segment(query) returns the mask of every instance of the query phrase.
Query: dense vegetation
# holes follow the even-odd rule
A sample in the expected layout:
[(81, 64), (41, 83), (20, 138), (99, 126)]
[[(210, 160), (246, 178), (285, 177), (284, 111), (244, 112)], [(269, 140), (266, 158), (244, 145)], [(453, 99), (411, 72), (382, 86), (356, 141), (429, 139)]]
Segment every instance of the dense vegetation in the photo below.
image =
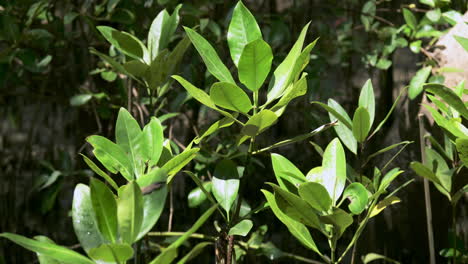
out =
[[(451, 66), (450, 51), (468, 64), (468, 32), (463, 15), (468, 7), (465, 0), (375, 1), (330, 1), (282, 0), (246, 1), (109, 0), (93, 1), (16, 0), (0, 2), (0, 42), (1, 132), (0, 143), (2, 175), (0, 237), (0, 263), (238, 263), (468, 263), (467, 197), (468, 187), (468, 103), (464, 69)], [(456, 44), (444, 50), (449, 40)]]

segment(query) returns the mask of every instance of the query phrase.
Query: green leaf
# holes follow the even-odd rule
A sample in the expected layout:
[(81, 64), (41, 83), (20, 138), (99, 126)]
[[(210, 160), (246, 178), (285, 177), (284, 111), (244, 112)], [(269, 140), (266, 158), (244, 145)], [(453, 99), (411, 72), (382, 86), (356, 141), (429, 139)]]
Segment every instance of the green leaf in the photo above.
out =
[(183, 244), (186, 240), (204, 224), (216, 209), (218, 205), (214, 205), (206, 211), (194, 224), (194, 225), (175, 241), (168, 247), (156, 258), (149, 264), (167, 264), (171, 262), (177, 255), (177, 248)]
[[(144, 147), (139, 145), (139, 140), (141, 137), (142, 132), (140, 127), (138, 123), (132, 116), (125, 108), (121, 107), (118, 115), (115, 130), (116, 143), (126, 152), (134, 169), (134, 172), (137, 178), (143, 173), (144, 165), (141, 160), (143, 156), (144, 151), (140, 150)], [(147, 146), (147, 144), (141, 144)]]
[(164, 135), (163, 128), (160, 121), (156, 117), (152, 117), (150, 121), (143, 129), (143, 139), (144, 145), (147, 149), (148, 153), (145, 153), (150, 162), (149, 161), (149, 166), (153, 166), (157, 164), (161, 155), (163, 147)]
[(335, 205), (341, 194), (344, 188), (346, 180), (346, 163), (344, 150), (338, 138), (334, 138), (328, 145), (325, 150), (323, 157), (322, 166), (323, 170), (322, 175), (323, 182), (322, 184), (327, 190), (333, 202), (333, 205)]
[(105, 184), (98, 180), (91, 178), (90, 185), (90, 193), (92, 205), (96, 216), (96, 220), (98, 228), (104, 238), (115, 244), (117, 237), (117, 203), (113, 193), (109, 190)]
[(381, 149), (376, 152), (369, 155), (366, 162), (373, 158), (377, 156), (393, 149), (401, 145), (404, 145), (404, 147), (409, 144), (414, 143), (411, 141), (401, 141), (403, 142), (396, 143)]
[[(227, 117), (225, 117), (221, 119), (212, 124), (209, 128), (198, 137), (194, 139), (194, 143), (198, 145), (201, 141), (203, 139), (214, 133), (220, 129), (223, 128), (231, 126), (234, 122), (235, 122), (233, 118)], [(237, 114), (235, 114), (234, 117), (237, 117)]]
[(261, 39), (258, 39), (247, 44), (243, 50), (238, 63), (238, 71), (239, 79), (249, 90), (254, 91), (258, 91), (264, 82), (268, 75), (270, 71), (273, 58), (271, 47), (266, 42)]
[(435, 3), (434, 0), (419, 0), (420, 3), (425, 4), (433, 8), (435, 7)]
[(284, 94), (280, 99), (277, 104), (274, 105), (270, 110), (274, 112), (278, 115), (282, 114), (282, 112), (289, 103), (292, 100), (307, 93), (307, 77), (306, 79), (307, 74), (305, 73), (301, 78), (293, 84), (289, 85)]
[(327, 105), (317, 101), (315, 101), (311, 102), (317, 104), (333, 115), (337, 120), (345, 125), (348, 129), (352, 130), (352, 123), (350, 120), (349, 116), (346, 116), (346, 117), (341, 114), (340, 113), (342, 108), (341, 106), (341, 109), (336, 109), (334, 108), (338, 103), (332, 105), (332, 104), (329, 103), (334, 100), (333, 99), (329, 99), (328, 103), (330, 104), (328, 105)]
[(420, 176), (424, 178), (426, 178), (434, 183), (441, 184), (439, 179), (437, 177), (432, 171), (431, 169), (419, 162), (412, 161), (410, 164), (411, 169), (417, 173)]
[(263, 189), (261, 190), (265, 197), (270, 207), (275, 215), (282, 223), (286, 225), (290, 233), (297, 239), (306, 247), (312, 250), (320, 255), (322, 255), (316, 245), (307, 227), (299, 222), (291, 218), (282, 212), (279, 208), (276, 202), (275, 198), (273, 194)]
[(236, 199), (238, 194), (240, 180), (239, 179), (239, 175), (237, 169), (236, 164), (230, 160), (222, 160), (217, 164), (213, 175), (212, 182), (212, 192), (216, 200), (221, 206), (228, 214), (232, 205)]
[(10, 233), (0, 233), (0, 237), (3, 237), (27, 249), (52, 258), (67, 264), (94, 264), (94, 262), (82, 255), (76, 252), (65, 247), (59, 246), (53, 243), (40, 241), (31, 239), (18, 235)]
[(115, 263), (122, 263), (132, 258), (134, 252), (132, 247), (128, 244), (101, 244), (98, 248), (94, 248), (90, 250), (89, 255), (93, 260), (99, 261)]
[(413, 13), (409, 10), (405, 8), (403, 8), (403, 13), (404, 19), (406, 23), (412, 30), (416, 30), (418, 25), (418, 22), (416, 18)]
[(250, 118), (244, 126), (241, 131), (242, 134), (253, 137), (258, 135), (271, 126), (275, 123), (278, 118), (275, 114), (275, 113), (269, 110), (265, 109), (264, 109)]
[(430, 65), (419, 70), (411, 80), (409, 86), (408, 94), (410, 99), (415, 99), (423, 90), (423, 86), (427, 79), (431, 73), (432, 68)]
[(465, 50), (466, 51), (468, 52), (468, 38), (467, 38), (460, 36), (455, 35), (453, 36), (456, 40)]
[(449, 10), (449, 11), (444, 12), (443, 11), (442, 16), (450, 25), (455, 26), (458, 22), (462, 21), (463, 23), (463, 18), (461, 13), (457, 11), (453, 10)]
[(250, 231), (252, 229), (253, 225), (252, 221), (247, 219), (241, 221), (234, 226), (230, 228), (228, 235), (237, 235), (245, 237)]
[(177, 26), (179, 22), (179, 16), (178, 12), (182, 5), (178, 5), (171, 16), (165, 9), (160, 12), (153, 21), (150, 27), (148, 34), (148, 47), (150, 54), (150, 58), (152, 62), (155, 59), (159, 52), (165, 49), (170, 41), (171, 38), (175, 32)]
[(191, 260), (197, 256), (202, 252), (205, 247), (214, 244), (211, 242), (202, 242), (200, 243), (199, 243), (192, 248), (188, 254), (184, 256), (181, 260), (178, 261), (177, 264), (184, 264)]
[(287, 88), (294, 77), (293, 74), (295, 66), (296, 61), (301, 54), (302, 49), (304, 41), (310, 22), (302, 29), (299, 37), (282, 63), (278, 66), (274, 72), (268, 91), (267, 98), (267, 104), (278, 98), (283, 94), (285, 89)]
[(468, 192), (468, 185), (466, 185), (460, 189), (453, 195), (452, 202), (455, 206), (456, 205), (461, 197), (467, 192)]
[(365, 108), (361, 106), (356, 109), (356, 110), (353, 117), (353, 134), (357, 141), (361, 143), (365, 141), (367, 137), (370, 130), (370, 117), (368, 112), (366, 108)]
[(196, 32), (190, 28), (184, 27), (185, 30), (188, 36), (200, 55), (205, 63), (208, 70), (212, 75), (222, 82), (228, 82), (234, 84), (235, 83), (229, 70), (223, 63), (219, 57), (215, 50), (210, 44), (209, 42)]
[(162, 169), (166, 170), (168, 175), (167, 182), (169, 185), (172, 181), (173, 177), (195, 157), (197, 153), (200, 149), (199, 148), (195, 148), (191, 149), (190, 148), (186, 148), (183, 152), (178, 155), (174, 157), (165, 164), (162, 167)]
[(398, 96), (392, 105), (390, 109), (387, 113), (385, 117), (379, 124), (377, 127), (372, 133), (370, 137), (374, 136), (383, 126), (386, 122), (392, 113), (400, 99), (406, 89), (405, 87), (403, 90), (402, 88)]
[(216, 107), (214, 103), (208, 94), (207, 94), (202, 90), (196, 87), (182, 77), (176, 75), (172, 76), (172, 77), (180, 83), (187, 91), (191, 96), (201, 103), (205, 105), (210, 108), (216, 109)]
[(452, 183), (452, 172), (449, 168), (446, 162), (442, 156), (434, 150), (427, 147), (425, 149), (426, 159), (426, 163), (425, 165), (432, 170), (432, 171), (436, 176), (439, 180), (441, 185), (448, 191), (450, 192), (451, 191)]
[(143, 196), (141, 192), (140, 188), (136, 182), (132, 181), (127, 184), (119, 189), (119, 197), (117, 202), (118, 222), (119, 232), (122, 242), (131, 244), (136, 241), (138, 235), (140, 231), (142, 225), (143, 215)]
[(288, 186), (296, 186), (304, 182), (306, 179), (303, 173), (291, 162), (287, 158), (275, 153), (271, 153), (272, 166), (278, 183), (283, 189), (287, 190), (291, 190)]
[(376, 5), (374, 0), (369, 0), (371, 1), (368, 1), (363, 5), (360, 18), (362, 23), (363, 24), (366, 31), (369, 31), (371, 27), (374, 20), (376, 9)]
[[(206, 194), (203, 192), (201, 188), (198, 187), (194, 189), (188, 194), (188, 206), (191, 208), (197, 207), (203, 203), (207, 198)], [(209, 192), (211, 191), (212, 187), (212, 183), (210, 182), (205, 182), (204, 184), (203, 182), (203, 187)]]
[(240, 63), (239, 61), (243, 52), (245, 46), (249, 43), (258, 39), (262, 39), (262, 34), (260, 29), (254, 17), (250, 11), (246, 7), (240, 0), (234, 8), (232, 15), (231, 21), (229, 25), (227, 36), (228, 45), (230, 50), (231, 57), (233, 61), (236, 66)]
[(428, 92), (438, 96), (439, 97), (443, 100), (451, 107), (457, 111), (459, 113), (466, 119), (468, 119), (468, 109), (464, 104), (464, 103), (460, 97), (451, 89), (441, 84), (426, 84), (425, 86), (424, 84), (424, 89)]
[(107, 26), (98, 26), (97, 28), (102, 35), (106, 38), (106, 40), (126, 55), (135, 59), (143, 59), (147, 62), (149, 62), (148, 52), (145, 46), (142, 42), (132, 35), (126, 32), (122, 32)]
[(93, 98), (92, 94), (78, 94), (80, 95), (76, 95), (70, 98), (70, 105), (73, 106), (80, 106), (85, 104)]
[(91, 249), (97, 247), (102, 244), (106, 242), (99, 231), (96, 219), (91, 200), (89, 187), (83, 184), (78, 184), (75, 188), (73, 196), (72, 210), (72, 214), (73, 226), (75, 234), (82, 248), (87, 252)]
[(436, 8), (436, 9), (431, 10), (426, 13), (426, 17), (432, 22), (434, 22), (434, 23), (439, 21), (441, 17), (441, 12), (440, 8)]
[(386, 198), (381, 201), (375, 206), (371, 212), (369, 218), (373, 217), (377, 215), (387, 207), (390, 205), (395, 204), (401, 202), (401, 199), (395, 196), (391, 196)]
[(96, 173), (107, 181), (114, 189), (114, 190), (118, 190), (118, 186), (115, 182), (108, 174), (103, 171), (90, 159), (86, 156), (80, 153), (80, 154), (83, 158), (86, 164)]
[(468, 169), (468, 138), (457, 138), (456, 141), (456, 148), (459, 155), (460, 160), (462, 161), (466, 168), (467, 167)]
[(213, 84), (210, 90), (210, 98), (215, 104), (219, 106), (233, 111), (245, 113), (249, 112), (252, 107), (252, 104), (249, 98), (245, 92), (235, 84), (224, 82), (218, 82)]
[(415, 41), (411, 42), (409, 46), (411, 51), (416, 54), (420, 52), (421, 48), (422, 41), (420, 40)]
[[(44, 255), (39, 253), (36, 253), (38, 260), (40, 264), (63, 264), (63, 262), (61, 262), (49, 256)], [(38, 241), (43, 242), (49, 243), (56, 244), (55, 242), (47, 237), (43, 236), (35, 236), (34, 239)]]
[(132, 164), (128, 157), (124, 151), (120, 146), (105, 138), (101, 136), (94, 135), (85, 139), (94, 147), (93, 152), (97, 158), (106, 169), (115, 174), (115, 173), (119, 172), (130, 182), (134, 177)]
[(326, 189), (321, 184), (314, 182), (307, 182), (300, 185), (298, 190), (301, 198), (314, 208), (319, 211), (328, 211), (332, 205), (332, 201)]
[(369, 120), (370, 126), (371, 128), (374, 121), (375, 115), (375, 98), (372, 83), (370, 79), (368, 79), (361, 89), (361, 92), (359, 98), (359, 106), (364, 108), (368, 111), (370, 119)]
[(138, 79), (129, 72), (118, 62), (111, 57), (105, 54), (101, 53), (96, 50), (92, 48), (90, 48), (90, 52), (98, 56), (103, 60), (110, 64), (116, 71), (124, 74), (127, 75), (132, 78), (138, 80)]
[[(157, 222), (160, 217), (163, 210), (165, 206), (165, 202), (167, 197), (168, 191), (167, 185), (163, 185), (160, 189), (155, 190), (148, 194), (143, 195), (143, 218), (139, 233), (136, 240), (139, 240), (149, 232)], [(166, 173), (161, 173), (152, 177), (152, 183), (159, 182), (163, 182), (166, 176)], [(160, 171), (165, 171), (161, 169)]]
[[(350, 151), (355, 154), (357, 153), (357, 142), (355, 138), (351, 129), (342, 122), (340, 121), (337, 125), (333, 126), (336, 133), (341, 140)], [(349, 116), (343, 107), (339, 103), (332, 99), (328, 99), (328, 106), (341, 116), (340, 118), (346, 120), (349, 124), (353, 124)], [(332, 122), (338, 119), (332, 112), (328, 112), (329, 116), (331, 122)]]
[(395, 178), (404, 172), (398, 168), (393, 168), (393, 169), (386, 173), (384, 177), (383, 177), (378, 189), (379, 191), (383, 190), (387, 190), (386, 189)]
[(351, 213), (357, 215), (363, 212), (367, 205), (368, 201), (368, 191), (361, 183), (355, 182), (347, 186), (343, 193), (343, 197), (349, 199), (350, 203), (348, 207)]
[(138, 60), (132, 60), (127, 62), (123, 65), (124, 69), (132, 75), (136, 77), (140, 78), (144, 77), (147, 72), (150, 68), (148, 65)]
[(271, 183), (266, 183), (272, 186), (275, 192), (275, 200), (278, 206), (283, 213), (293, 219), (307, 226), (321, 230), (321, 225), (318, 216), (315, 211), (308, 203), (303, 200), (298, 196), (276, 185)]
[(334, 226), (333, 232), (334, 240), (337, 240), (353, 222), (353, 219), (351, 215), (347, 213), (343, 210), (339, 208), (334, 208), (333, 213), (328, 215), (322, 216), (320, 216), (320, 220), (327, 224), (330, 224)]
[[(400, 262), (394, 260), (382, 255), (374, 253), (369, 253), (364, 256), (362, 256), (362, 260), (364, 264), (367, 264), (376, 260), (383, 260), (386, 262), (396, 264), (400, 264)], [(422, 0), (425, 1), (429, 1), (427, 0)]]

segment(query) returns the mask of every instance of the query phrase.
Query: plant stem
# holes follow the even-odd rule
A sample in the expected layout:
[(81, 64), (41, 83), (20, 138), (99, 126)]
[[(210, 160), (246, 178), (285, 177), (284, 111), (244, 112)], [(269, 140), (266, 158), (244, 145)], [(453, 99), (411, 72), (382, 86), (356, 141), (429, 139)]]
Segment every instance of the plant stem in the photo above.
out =
[(335, 247), (334, 247), (332, 239), (329, 238), (328, 240), (331, 251), (331, 258), (330, 263), (334, 264), (335, 262)]
[[(429, 248), (430, 258), (430, 264), (435, 264), (435, 257), (434, 240), (432, 224), (432, 215), (430, 193), (430, 188), (428, 180), (424, 177), (424, 193), (426, 208), (426, 217), (428, 237)], [(418, 117), (419, 125), (420, 149), (421, 155), (421, 159), (423, 164), (427, 164), (426, 162), (425, 149), (424, 138), (425, 130), (423, 124), (422, 117), (421, 113)]]
[(257, 113), (258, 105), (258, 98), (259, 96), (258, 91), (254, 91), (253, 94), (253, 95), (254, 104), (253, 109), (255, 115)]

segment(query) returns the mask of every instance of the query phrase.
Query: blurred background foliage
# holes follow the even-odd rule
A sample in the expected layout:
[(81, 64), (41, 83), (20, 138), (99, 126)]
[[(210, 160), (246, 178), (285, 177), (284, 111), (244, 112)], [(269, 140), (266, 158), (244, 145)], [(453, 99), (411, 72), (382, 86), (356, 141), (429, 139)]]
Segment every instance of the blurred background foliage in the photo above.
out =
[[(188, 1), (168, 0), (0, 0), (0, 170), (2, 182), (0, 189), (0, 230), (30, 236), (44, 234), (64, 245), (74, 246), (76, 242), (68, 217), (73, 187), (79, 182), (85, 182), (91, 173), (77, 153), (91, 153), (84, 138), (92, 133), (112, 137), (118, 108), (124, 106), (144, 125), (152, 115), (163, 116), (168, 138), (182, 147), (218, 117), (189, 98), (184, 89), (170, 81), (168, 91), (158, 96), (150, 94), (137, 82), (114, 70), (110, 64), (90, 52), (90, 48), (124, 62), (125, 57), (107, 43), (95, 27), (99, 25), (106, 25), (132, 34), (143, 40), (156, 14), (166, 8), (171, 15), (178, 4), (183, 4), (179, 12), (181, 25), (197, 29), (212, 43), (228, 67), (232, 67), (225, 38), (231, 11), (237, 1), (205, 0)], [(466, 12), (467, 0), (375, 1), (351, 0), (245, 0), (244, 2), (256, 17), (275, 56), (274, 66), (280, 63), (305, 24), (312, 21), (308, 36), (309, 41), (320, 37), (305, 71), (309, 73), (308, 94), (289, 106), (288, 115), (262, 139), (274, 142), (307, 132), (328, 121), (328, 114), (309, 102), (324, 101), (332, 97), (347, 109), (357, 102), (360, 88), (366, 79), (372, 78), (376, 92), (377, 108), (376, 119), (382, 119), (401, 90), (409, 84), (416, 71), (423, 66), (438, 66), (432, 55), (436, 40)], [(358, 255), (376, 251), (404, 263), (426, 263), (428, 258), (422, 181), (418, 180), (401, 194), (403, 202), (389, 209), (370, 223), (360, 243)], [(418, 129), (415, 125), (421, 96), (411, 101), (405, 97), (384, 129), (374, 138), (366, 151), (370, 153), (389, 143), (407, 140), (418, 142)], [(185, 230), (204, 209), (190, 209), (187, 203), (187, 194), (196, 186), (189, 180), (177, 176), (170, 200), (158, 225), (159, 229), (167, 229), (170, 207), (174, 210), (173, 230)], [(202, 89), (214, 83), (195, 50), (190, 46), (175, 71)], [(286, 229), (268, 211), (256, 215), (264, 223), (271, 223), (265, 236), (283, 250), (303, 255), (310, 254), (289, 236)], [(436, 249), (447, 248), (450, 222), (446, 219), (450, 209), (437, 192), (432, 192)], [(262, 198), (259, 190), (265, 181), (273, 179), (269, 158), (266, 154), (254, 160), (256, 177), (249, 178), (247, 202), (257, 205)], [(320, 158), (311, 143), (303, 142), (280, 148), (282, 153), (303, 169), (319, 163)], [(1, 239), (0, 244), (0, 263), (32, 263), (33, 254)], [(396, 166), (407, 169), (409, 160), (419, 160), (419, 143), (415, 143), (396, 160)], [(219, 133), (204, 148), (229, 150), (233, 135)], [(202, 174), (214, 170), (210, 158), (201, 152), (192, 166), (194, 171)], [(465, 200), (460, 203), (459, 221), (465, 243), (467, 239), (467, 213)], [(167, 45), (171, 51), (185, 37), (180, 25)], [(246, 263), (263, 263), (268, 261), (264, 254), (251, 253), (245, 256)], [(335, 135), (331, 130), (312, 139), (322, 147)], [(436, 71), (432, 71), (432, 81), (443, 81)], [(401, 181), (415, 177), (408, 169)], [(203, 257), (207, 264), (213, 259), (208, 255)], [(379, 161), (384, 164), (394, 152)], [(413, 15), (403, 15), (405, 8)]]

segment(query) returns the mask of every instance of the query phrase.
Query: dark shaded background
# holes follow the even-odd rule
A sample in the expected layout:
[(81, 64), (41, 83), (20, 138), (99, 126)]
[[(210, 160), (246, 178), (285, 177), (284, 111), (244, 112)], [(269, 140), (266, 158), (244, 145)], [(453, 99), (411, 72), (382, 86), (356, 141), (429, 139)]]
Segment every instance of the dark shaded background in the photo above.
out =
[[(77, 244), (69, 214), (74, 186), (80, 182), (88, 182), (89, 172), (77, 153), (90, 153), (89, 147), (85, 145), (85, 136), (99, 134), (112, 138), (118, 106), (126, 106), (126, 87), (134, 85), (123, 78), (109, 83), (98, 74), (89, 75), (100, 63), (99, 58), (89, 53), (89, 46), (107, 52), (108, 45), (95, 30), (95, 26), (103, 24), (131, 32), (144, 39), (152, 20), (163, 7), (153, 0), (122, 0), (118, 6), (129, 10), (134, 14), (134, 19), (118, 18), (99, 19), (96, 11), (100, 1), (85, 0), (65, 1), (49, 1), (49, 17), (46, 24), (37, 19), (27, 26), (27, 14), (32, 4), (39, 2), (26, 0), (0, 1), (0, 28), (2, 32), (0, 43), (0, 231), (14, 232), (30, 237), (43, 234), (63, 245), (71, 246)], [(259, 143), (264, 145), (304, 133), (328, 121), (328, 115), (322, 110), (310, 104), (312, 100), (326, 101), (331, 96), (348, 110), (355, 108), (361, 87), (367, 78), (372, 78), (377, 98), (376, 120), (381, 120), (402, 88), (407, 85), (417, 68), (417, 64), (425, 59), (422, 55), (415, 55), (406, 49), (399, 49), (392, 54), (393, 65), (387, 70), (367, 68), (361, 59), (377, 41), (376, 37), (363, 31), (359, 16), (364, 1), (322, 0), (264, 0), (245, 2), (256, 18), (279, 63), (289, 49), (302, 28), (308, 21), (312, 21), (307, 40), (320, 39), (312, 53), (316, 55), (306, 70), (310, 77), (308, 94), (293, 103), (275, 127), (263, 136)], [(403, 203), (392, 206), (370, 222), (359, 242), (357, 257), (370, 252), (380, 253), (404, 263), (428, 263), (428, 256), (424, 197), (422, 180), (418, 179), (398, 194)], [(412, 101), (405, 97), (381, 132), (369, 142), (367, 152), (371, 153), (384, 146), (404, 140), (416, 141), (395, 160), (394, 166), (403, 168), (406, 172), (397, 181), (402, 183), (416, 176), (407, 168), (410, 161), (420, 159), (417, 120), (420, 98)], [(181, 25), (196, 26), (202, 18), (214, 22), (203, 34), (215, 45), (222, 58), (229, 58), (225, 36), (230, 12), (236, 1), (187, 1), (181, 11)], [(314, 254), (304, 249), (269, 211), (263, 211), (254, 218), (255, 225), (268, 223), (268, 237), (279, 249), (312, 258)], [(204, 210), (187, 208), (186, 195), (195, 185), (180, 175), (175, 182), (174, 204), (175, 214), (173, 230), (186, 230)], [(450, 220), (450, 208), (446, 199), (431, 187), (431, 192), (436, 250), (448, 247), (447, 237)], [(263, 198), (259, 190), (265, 181), (274, 181), (268, 155), (258, 157), (265, 167), (257, 166), (251, 173), (245, 192), (249, 194), (246, 198), (254, 208)], [(321, 159), (309, 143), (303, 142), (282, 148), (276, 151), (287, 157), (305, 171), (317, 165)], [(201, 87), (206, 87), (205, 69), (194, 49), (189, 49), (179, 70), (181, 75), (188, 76)], [(0, 242), (0, 263), (34, 263), (35, 255), (3, 239)], [(200, 127), (206, 127), (214, 117), (203, 113), (196, 102), (189, 101), (179, 109), (172, 109), (170, 103), (163, 111), (181, 111)], [(389, 10), (377, 14), (396, 25), (403, 24), (402, 14), (397, 11), (410, 1), (385, 1), (378, 6)], [(70, 107), (70, 97), (85, 91), (104, 92), (112, 96), (108, 99), (96, 100), (79, 107)], [(175, 137), (184, 144), (191, 140), (193, 132), (186, 128), (187, 118), (179, 117), (171, 121)], [(467, 205), (465, 197), (458, 205), (458, 222), (467, 243)], [(35, 184), (40, 177), (49, 177), (53, 171), (60, 171), (62, 175), (49, 187), (39, 190)], [(52, 36), (37, 37), (21, 36), (27, 29), (46, 29)], [(323, 147), (336, 135), (331, 130), (312, 139)], [(165, 210), (155, 229), (167, 229), (168, 210)], [(268, 263), (267, 259), (250, 254), (245, 263)], [(52, 56), (52, 62), (44, 68), (36, 68), (37, 62), (48, 55)], [(452, 7), (463, 13), (466, 9), (466, 1), (453, 0)], [(64, 24), (63, 18), (72, 11), (80, 14), (72, 23)], [(174, 85), (169, 101), (176, 100), (183, 89)], [(211, 251), (207, 250), (198, 263), (211, 263)], [(383, 165), (394, 153), (390, 153), (381, 158), (376, 165)], [(178, 2), (173, 0), (163, 5), (171, 11)], [(203, 231), (213, 234), (213, 229), (208, 223)], [(350, 233), (345, 233), (344, 240), (351, 238)], [(288, 258), (283, 263), (293, 263)], [(183, 35), (179, 26), (178, 35)]]

